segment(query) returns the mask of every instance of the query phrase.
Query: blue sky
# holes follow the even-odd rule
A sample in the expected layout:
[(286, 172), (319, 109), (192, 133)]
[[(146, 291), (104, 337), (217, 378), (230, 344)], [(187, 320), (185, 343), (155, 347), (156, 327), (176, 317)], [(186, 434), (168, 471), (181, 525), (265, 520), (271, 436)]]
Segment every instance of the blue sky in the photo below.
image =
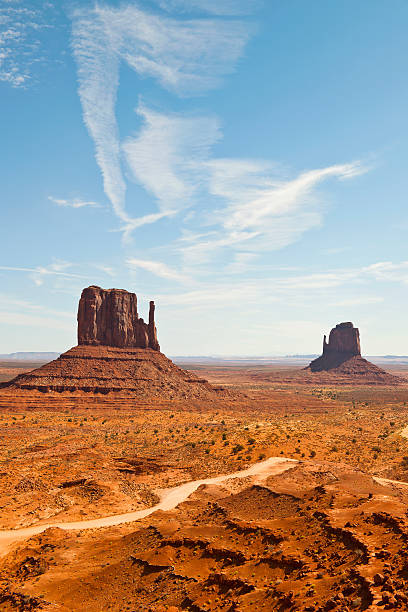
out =
[(365, 354), (408, 354), (408, 337), (405, 313), (408, 286), (407, 137), (408, 82), (406, 69), (408, 4), (403, 0), (343, 0), (339, 2), (292, 0), (143, 0), (128, 2), (92, 2), (3, 0), (0, 10), (0, 84), (1, 96), (0, 353), (22, 350), (64, 350), (76, 343), (76, 306), (82, 288), (91, 284), (128, 289), (138, 294), (140, 315), (146, 315), (149, 298), (156, 300), (159, 337), (164, 352), (174, 355), (261, 355), (319, 352), (323, 334), (340, 321), (351, 320), (360, 328)]

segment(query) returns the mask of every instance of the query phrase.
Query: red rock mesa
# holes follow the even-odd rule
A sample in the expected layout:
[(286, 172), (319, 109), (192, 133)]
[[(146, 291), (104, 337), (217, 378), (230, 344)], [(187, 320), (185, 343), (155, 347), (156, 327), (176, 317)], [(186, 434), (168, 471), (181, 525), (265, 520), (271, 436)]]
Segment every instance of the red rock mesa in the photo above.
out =
[(213, 399), (219, 395), (230, 395), (225, 389), (213, 387), (206, 381), (178, 367), (160, 351), (154, 319), (155, 303), (150, 301), (149, 322), (145, 323), (138, 315), (136, 294), (119, 289), (102, 289), (96, 286), (91, 286), (83, 290), (78, 309), (78, 344), (55, 360), (33, 371), (16, 377), (0, 386), (29, 391), (56, 392), (117, 393), (130, 395), (150, 400), (155, 398), (166, 399)]

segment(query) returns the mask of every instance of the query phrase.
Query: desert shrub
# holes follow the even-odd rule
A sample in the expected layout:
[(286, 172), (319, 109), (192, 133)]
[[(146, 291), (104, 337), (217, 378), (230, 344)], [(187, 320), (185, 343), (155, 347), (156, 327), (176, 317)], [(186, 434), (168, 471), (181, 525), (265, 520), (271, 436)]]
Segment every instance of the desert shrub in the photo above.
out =
[(245, 448), (240, 444), (238, 444), (233, 447), (232, 452), (234, 454), (236, 454), (243, 450)]

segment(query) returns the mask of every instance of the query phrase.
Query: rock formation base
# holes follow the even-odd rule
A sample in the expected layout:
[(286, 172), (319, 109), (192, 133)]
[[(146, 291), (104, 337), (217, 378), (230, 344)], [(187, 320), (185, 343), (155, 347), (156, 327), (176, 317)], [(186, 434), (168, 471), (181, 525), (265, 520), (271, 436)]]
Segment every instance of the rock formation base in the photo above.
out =
[(1, 384), (0, 388), (8, 388), (12, 390), (35, 390), (45, 392), (71, 392), (80, 391), (90, 393), (107, 394), (112, 392), (130, 394), (143, 398), (180, 399), (209, 399), (228, 394), (224, 389), (214, 387), (206, 381), (178, 367), (162, 353), (154, 349), (122, 348), (106, 346), (83, 346), (75, 346), (55, 360), (29, 373), (20, 375), (11, 381)]
[(387, 385), (406, 384), (406, 380), (391, 374), (365, 359), (359, 355), (355, 355), (345, 360), (335, 355), (327, 356), (323, 355), (312, 362), (306, 370), (311, 374), (313, 379), (322, 384), (332, 384), (336, 382), (339, 384), (371, 384)]

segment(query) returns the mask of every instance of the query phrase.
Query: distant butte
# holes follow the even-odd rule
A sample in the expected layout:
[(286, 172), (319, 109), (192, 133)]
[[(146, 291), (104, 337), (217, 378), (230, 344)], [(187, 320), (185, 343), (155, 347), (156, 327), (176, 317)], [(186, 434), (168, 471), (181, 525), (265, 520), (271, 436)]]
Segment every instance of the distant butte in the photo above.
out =
[(150, 302), (148, 323), (139, 317), (137, 309), (137, 295), (121, 289), (103, 289), (94, 285), (83, 290), (78, 307), (78, 344), (55, 360), (39, 368), (0, 385), (0, 388), (18, 389), (28, 391), (57, 392), (115, 393), (126, 394), (147, 399), (212, 399), (220, 395), (229, 396), (228, 391), (211, 386), (208, 382), (178, 367), (160, 351), (154, 317), (155, 308), (154, 301)]
[(355, 328), (351, 322), (344, 322), (336, 325), (331, 331), (329, 337), (329, 342), (326, 341), (326, 335), (324, 335), (323, 344), (323, 352), (320, 357), (311, 362), (310, 369), (314, 372), (325, 370), (326, 371), (338, 367), (343, 363), (356, 356), (361, 356), (360, 336), (358, 328)]
[(306, 370), (316, 375), (327, 373), (334, 381), (336, 377), (340, 379), (344, 382), (348, 380), (368, 384), (399, 384), (407, 381), (392, 375), (368, 361), (361, 356), (360, 334), (358, 329), (350, 322), (344, 322), (338, 324), (331, 330), (328, 343), (324, 335), (323, 344), (323, 352), (321, 356), (311, 362)]

